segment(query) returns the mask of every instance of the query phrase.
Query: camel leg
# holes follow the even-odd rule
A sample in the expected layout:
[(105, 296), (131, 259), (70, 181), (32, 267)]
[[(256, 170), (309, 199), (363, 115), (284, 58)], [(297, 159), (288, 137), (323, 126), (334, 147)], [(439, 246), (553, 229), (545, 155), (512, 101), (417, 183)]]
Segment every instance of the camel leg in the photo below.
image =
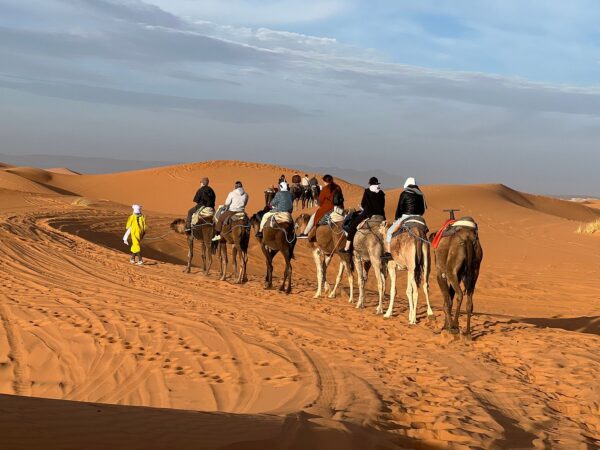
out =
[(237, 284), (238, 268), (238, 248), (235, 242), (232, 246), (232, 272), (234, 279), (234, 284)]
[(323, 263), (321, 257), (321, 251), (317, 248), (313, 250), (313, 257), (316, 265), (317, 277), (317, 291), (313, 298), (318, 298), (322, 295), (323, 276)]
[(430, 304), (429, 291), (430, 264), (430, 254), (429, 249), (427, 244), (422, 244), (423, 248), (424, 260), (422, 278), (423, 286), (422, 288), (426, 299), (427, 307), (427, 313), (428, 317), (434, 315)]
[(289, 261), (289, 257), (287, 253), (284, 249), (284, 251), (282, 251), (282, 255), (285, 259), (285, 267), (283, 276), (283, 280), (279, 290), (282, 292), (285, 292), (287, 277), (288, 279), (289, 264), (288, 259)]
[(287, 258), (286, 259), (286, 269), (288, 276), (288, 285), (286, 290), (286, 294), (290, 294), (291, 293), (292, 285), (292, 269), (291, 258), (289, 257)]
[(225, 243), (220, 243), (219, 246), (220, 250), (221, 262), (221, 273), (220, 280), (222, 281), (226, 280), (226, 273), (228, 261), (227, 252), (227, 247)]
[(466, 327), (465, 336), (469, 338), (471, 337), (471, 318), (473, 310), (473, 294), (471, 293), (467, 293), (467, 301), (466, 306), (467, 322)]
[(454, 333), (457, 333), (459, 329), (459, 320), (460, 312), (462, 301), (464, 296), (456, 273), (450, 273), (448, 277), (448, 281), (453, 289), (455, 293), (456, 297), (456, 308), (454, 316), (452, 320), (452, 324), (451, 329)]
[(267, 261), (267, 280), (265, 288), (269, 289), (273, 288), (272, 287), (273, 263), (272, 265), (273, 256), (274, 256), (272, 252), (268, 252)]
[(189, 234), (191, 235), (188, 238), (188, 261), (187, 266), (184, 270), (185, 273), (190, 273), (191, 271), (191, 266), (193, 257), (194, 239), (193, 234)]
[(444, 299), (444, 307), (445, 321), (443, 329), (450, 331), (451, 327), (452, 309), (453, 298), (450, 292), (450, 287), (447, 282), (442, 273), (440, 273), (440, 269), (438, 269), (437, 279), (439, 287)]
[(379, 258), (377, 258), (372, 264), (376, 279), (378, 288), (378, 294), (379, 299), (378, 301), (378, 305), (376, 309), (376, 314), (383, 314), (383, 300), (385, 292), (385, 276), (383, 272), (383, 268), (381, 262)]
[(242, 252), (242, 283), (246, 282), (248, 281), (247, 272), (247, 268), (248, 254), (246, 251)]
[(338, 274), (333, 288), (328, 297), (331, 298), (335, 298), (338, 287), (343, 275), (345, 267), (345, 263), (341, 260), (339, 267)]
[(397, 270), (395, 262), (391, 261), (388, 264), (388, 271), (390, 278), (390, 296), (389, 305), (387, 310), (383, 318), (388, 318), (392, 317), (393, 311), (394, 301), (396, 293)]
[(417, 317), (418, 297), (419, 295), (418, 290), (418, 286), (414, 274), (414, 270), (411, 277), (409, 271), (409, 280), (412, 286), (412, 304), (411, 315), (412, 315), (410, 324), (417, 324)]
[(204, 251), (206, 255), (207, 261), (207, 265), (205, 269), (205, 275), (209, 275), (212, 264), (212, 256), (211, 245), (211, 241), (210, 240), (204, 242)]
[(356, 307), (358, 309), (364, 308), (364, 299), (365, 277), (365, 269), (361, 260), (356, 260), (356, 264), (358, 279), (359, 294), (359, 298)]
[(327, 273), (328, 267), (333, 257), (329, 256), (325, 256), (323, 263), (323, 281), (324, 291), (326, 295), (331, 289), (329, 284), (327, 281)]
[(349, 289), (349, 303), (353, 303), (353, 295), (354, 287), (353, 283), (354, 279), (353, 278), (353, 274), (351, 268), (351, 262), (343, 262), (346, 266), (346, 270), (348, 279)]

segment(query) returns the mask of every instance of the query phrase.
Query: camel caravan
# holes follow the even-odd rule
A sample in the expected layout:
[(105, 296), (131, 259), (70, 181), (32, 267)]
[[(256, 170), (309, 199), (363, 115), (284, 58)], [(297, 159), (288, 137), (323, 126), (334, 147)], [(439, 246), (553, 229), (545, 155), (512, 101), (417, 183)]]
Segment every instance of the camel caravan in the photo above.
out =
[[(194, 197), (195, 206), (188, 211), (187, 219), (174, 220), (170, 229), (187, 236), (188, 262), (184, 271), (190, 274), (194, 250), (194, 241), (200, 241), (203, 273), (209, 276), (213, 255), (219, 254), (220, 263), (220, 280), (226, 280), (229, 247), (232, 255), (234, 283), (240, 284), (247, 281), (248, 246), (252, 229), (261, 249), (266, 263), (265, 290), (273, 287), (274, 258), (279, 252), (286, 263), (280, 290), (288, 294), (292, 291), (292, 264), (295, 246), (299, 240), (305, 240), (312, 252), (316, 268), (317, 287), (314, 297), (327, 296), (334, 299), (345, 273), (349, 290), (349, 302), (354, 302), (354, 273), (359, 281), (356, 308), (365, 308), (365, 286), (370, 272), (374, 273), (379, 299), (375, 312), (386, 318), (392, 317), (396, 292), (397, 271), (407, 271), (408, 324), (416, 324), (419, 289), (425, 295), (427, 318), (434, 316), (429, 297), (429, 280), (434, 256), (438, 285), (444, 299), (444, 329), (453, 334), (459, 334), (459, 318), (463, 300), (466, 295), (466, 327), (463, 334), (470, 337), (474, 292), (483, 255), (476, 221), (471, 217), (455, 218), (455, 210), (448, 210), (449, 218), (438, 231), (431, 233), (423, 216), (427, 208), (425, 197), (413, 178), (408, 178), (399, 199), (394, 219), (390, 224), (385, 218), (385, 195), (377, 178), (372, 177), (364, 192), (359, 209), (346, 209), (342, 189), (330, 175), (323, 176), (321, 186), (315, 176), (295, 174), (289, 184), (283, 174), (276, 185), (265, 190), (265, 204), (263, 209), (248, 217), (246, 210), (248, 196), (241, 182), (237, 181), (222, 206), (216, 206), (216, 195), (207, 178), (201, 179), (201, 186)], [(327, 280), (328, 267), (335, 257), (340, 261), (333, 287)], [(301, 213), (294, 220), (293, 210), (318, 207), (313, 214)], [(384, 314), (384, 297), (388, 278), (390, 282), (388, 306)]]

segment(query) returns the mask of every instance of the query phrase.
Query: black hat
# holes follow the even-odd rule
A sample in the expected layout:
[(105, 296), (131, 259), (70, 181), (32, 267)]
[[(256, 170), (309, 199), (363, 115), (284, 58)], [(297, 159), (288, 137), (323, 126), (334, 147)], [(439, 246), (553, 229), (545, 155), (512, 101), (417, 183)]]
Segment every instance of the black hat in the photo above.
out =
[(371, 177), (369, 180), (369, 185), (378, 185), (380, 184), (377, 178), (375, 177)]
[(237, 188), (242, 187), (242, 185), (241, 181), (236, 181), (235, 183), (235, 187)]

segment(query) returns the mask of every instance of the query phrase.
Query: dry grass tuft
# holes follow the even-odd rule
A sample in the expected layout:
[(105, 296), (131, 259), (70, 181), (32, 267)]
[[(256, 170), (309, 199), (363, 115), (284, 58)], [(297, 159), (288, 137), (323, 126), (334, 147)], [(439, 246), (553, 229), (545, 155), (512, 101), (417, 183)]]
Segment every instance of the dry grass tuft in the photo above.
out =
[(578, 229), (577, 228), (577, 233), (584, 234), (594, 234), (598, 232), (600, 232), (600, 219), (597, 219), (596, 221), (588, 223), (589, 224), (580, 225)]

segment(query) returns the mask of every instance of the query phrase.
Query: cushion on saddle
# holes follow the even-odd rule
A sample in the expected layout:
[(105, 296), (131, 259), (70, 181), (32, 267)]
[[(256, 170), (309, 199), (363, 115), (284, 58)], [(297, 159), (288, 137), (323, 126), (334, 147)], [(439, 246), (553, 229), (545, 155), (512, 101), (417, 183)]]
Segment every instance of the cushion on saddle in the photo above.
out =
[(475, 221), (470, 217), (465, 217), (460, 219), (456, 220), (449, 219), (437, 233), (432, 243), (433, 249), (437, 248), (442, 238), (454, 235), (462, 228), (469, 228), (477, 230), (478, 227)]
[(450, 226), (455, 227), (464, 227), (476, 229), (479, 227), (477, 225), (472, 218), (461, 218), (455, 222)]
[(336, 207), (333, 211), (325, 214), (321, 219), (317, 225), (323, 225), (339, 223), (344, 221), (345, 217), (341, 209)]
[(399, 224), (397, 229), (392, 233), (392, 237), (395, 237), (413, 228), (418, 228), (422, 230), (426, 233), (428, 232), (428, 228), (426, 223), (422, 216), (414, 215), (415, 216), (410, 216), (406, 218)]
[(376, 225), (380, 224), (386, 219), (382, 216), (378, 215), (375, 215), (370, 218), (366, 219), (359, 224), (357, 228), (357, 230), (359, 230), (364, 228), (368, 225), (366, 224), (372, 225), (370, 224)]
[(275, 212), (271, 213), (265, 226), (269, 227), (273, 227), (277, 224), (289, 224), (293, 223), (293, 219), (291, 213), (287, 212)]
[[(229, 217), (226, 223), (229, 223), (237, 221), (246, 219), (247, 217), (245, 212), (236, 212)], [(223, 205), (220, 205), (217, 209), (216, 213), (214, 215), (214, 220), (216, 221), (220, 220), (220, 219), (225, 211), (227, 211)]]
[[(194, 225), (198, 224), (200, 222), (200, 218), (205, 219), (210, 219), (213, 217), (215, 212), (213, 208), (207, 207), (201, 207), (192, 215), (192, 219), (191, 224)], [(203, 220), (203, 222), (207, 222), (207, 220)]]

